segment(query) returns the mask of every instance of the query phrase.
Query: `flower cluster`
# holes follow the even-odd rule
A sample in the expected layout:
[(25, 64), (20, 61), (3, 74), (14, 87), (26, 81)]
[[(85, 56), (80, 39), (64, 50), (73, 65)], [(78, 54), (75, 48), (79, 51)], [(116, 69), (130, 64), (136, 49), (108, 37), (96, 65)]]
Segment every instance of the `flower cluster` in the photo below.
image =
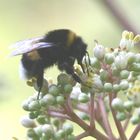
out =
[[(107, 48), (95, 41), (95, 46), (93, 49), (93, 54), (90, 58), (90, 62), (85, 62), (89, 59), (84, 58), (83, 63), (84, 68), (85, 66), (85, 73), (83, 73), (79, 65), (75, 65), (75, 73), (81, 78), (82, 82), (81, 84), (76, 83), (70, 75), (63, 73), (59, 74), (57, 78), (57, 83), (55, 84), (50, 80), (44, 79), (43, 85), (39, 99), (37, 101), (37, 94), (30, 97), (23, 102), (23, 109), (28, 111), (29, 115), (21, 119), (22, 125), (28, 128), (27, 137), (31, 140), (72, 140), (79, 140), (87, 136), (91, 136), (97, 139), (103, 139), (105, 140), (110, 139), (117, 140), (116, 136), (113, 134), (111, 126), (109, 121), (108, 112), (111, 112), (115, 122), (119, 135), (120, 139), (128, 140), (125, 134), (125, 130), (127, 127), (129, 122), (139, 125), (140, 121), (140, 54), (133, 50), (134, 46), (140, 41), (140, 35), (133, 36), (135, 35), (132, 32), (124, 31), (122, 34), (122, 38), (120, 42), (119, 47)], [(85, 131), (76, 136), (74, 134), (73, 124), (68, 121), (69, 120), (76, 123)], [(28, 85), (34, 87), (37, 92), (39, 90), (36, 83), (36, 79), (31, 79), (33, 80), (27, 82)], [(104, 130), (105, 134), (99, 131), (96, 127), (97, 122)], [(132, 137), (138, 132), (134, 131), (131, 136)], [(124, 127), (121, 121), (125, 122)]]

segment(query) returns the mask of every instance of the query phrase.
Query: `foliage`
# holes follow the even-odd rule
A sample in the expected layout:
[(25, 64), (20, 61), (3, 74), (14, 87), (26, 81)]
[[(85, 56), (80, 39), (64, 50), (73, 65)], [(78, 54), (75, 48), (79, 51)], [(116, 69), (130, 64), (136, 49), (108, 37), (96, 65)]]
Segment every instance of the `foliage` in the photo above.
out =
[[(94, 56), (90, 57), (90, 62), (84, 62), (89, 59), (84, 58), (83, 63), (85, 66), (86, 73), (83, 73), (79, 65), (75, 65), (75, 71), (83, 81), (81, 84), (76, 83), (71, 76), (64, 73), (58, 75), (56, 84), (51, 80), (44, 79), (44, 83), (41, 92), (39, 100), (37, 100), (37, 93), (27, 99), (23, 103), (23, 109), (28, 111), (28, 115), (23, 117), (21, 120), (22, 125), (27, 128), (27, 138), (31, 140), (79, 140), (90, 135), (98, 140), (109, 140), (107, 139), (115, 140), (119, 139), (124, 140), (134, 140), (138, 133), (140, 129), (140, 54), (134, 50), (135, 45), (140, 41), (140, 35), (133, 36), (135, 35), (131, 32), (125, 31), (122, 34), (122, 38), (120, 42), (119, 47), (107, 48), (95, 41), (95, 46), (93, 49), (93, 55)], [(74, 129), (71, 121), (77, 124), (85, 131), (76, 136), (74, 134)], [(125, 132), (128, 127), (129, 122), (136, 126), (132, 132), (129, 139)], [(117, 136), (113, 133), (109, 113), (111, 113), (119, 135)], [(36, 91), (39, 91), (36, 83), (36, 79), (33, 79), (27, 82), (28, 85), (35, 88)], [(99, 124), (103, 130), (103, 131), (97, 128), (96, 124)]]

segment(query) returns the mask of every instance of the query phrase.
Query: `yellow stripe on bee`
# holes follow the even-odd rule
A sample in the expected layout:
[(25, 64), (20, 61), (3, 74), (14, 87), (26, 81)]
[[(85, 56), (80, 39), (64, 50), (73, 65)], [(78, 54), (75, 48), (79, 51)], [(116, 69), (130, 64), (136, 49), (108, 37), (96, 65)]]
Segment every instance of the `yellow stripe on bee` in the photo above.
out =
[(67, 39), (67, 45), (68, 47), (71, 46), (74, 41), (76, 37), (76, 34), (74, 32), (70, 31), (69, 31)]
[(41, 58), (38, 52), (36, 51), (38, 50), (34, 50), (28, 53), (27, 54), (30, 59), (34, 61), (37, 60), (41, 59)]

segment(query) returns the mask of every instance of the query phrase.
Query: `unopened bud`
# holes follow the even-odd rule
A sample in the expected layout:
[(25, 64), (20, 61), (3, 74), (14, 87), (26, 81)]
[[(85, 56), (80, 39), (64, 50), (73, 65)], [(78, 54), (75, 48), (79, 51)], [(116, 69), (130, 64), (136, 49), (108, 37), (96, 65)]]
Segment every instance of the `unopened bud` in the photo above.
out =
[(21, 123), (24, 127), (28, 128), (32, 128), (36, 127), (36, 125), (34, 121), (27, 116), (23, 116), (21, 119)]
[(140, 35), (136, 35), (133, 40), (135, 42), (133, 43), (138, 43), (140, 40)]
[(97, 42), (96, 45), (93, 51), (94, 53), (94, 55), (97, 59), (102, 60), (103, 59), (105, 54), (105, 50), (104, 46), (101, 45), (100, 46)]
[(126, 119), (126, 114), (123, 112), (117, 112), (116, 118), (120, 121), (122, 121)]
[(127, 66), (127, 60), (124, 56), (120, 55), (118, 55), (115, 59), (115, 65), (117, 68), (118, 69), (125, 69)]
[(120, 98), (117, 98), (113, 99), (113, 100), (111, 104), (114, 109), (119, 111), (123, 111), (124, 107), (123, 106), (123, 102)]
[(112, 64), (114, 61), (114, 55), (110, 53), (106, 54), (105, 55), (105, 62), (108, 64)]

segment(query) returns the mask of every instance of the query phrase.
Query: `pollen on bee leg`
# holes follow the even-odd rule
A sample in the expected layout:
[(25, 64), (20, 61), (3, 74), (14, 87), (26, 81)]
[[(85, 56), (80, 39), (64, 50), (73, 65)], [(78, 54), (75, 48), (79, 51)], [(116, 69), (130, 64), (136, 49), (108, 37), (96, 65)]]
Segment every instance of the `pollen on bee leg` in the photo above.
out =
[(29, 79), (27, 70), (25, 69), (22, 63), (23, 62), (20, 62), (19, 69), (19, 75), (21, 79), (25, 80)]
[(28, 86), (34, 86), (34, 85), (37, 81), (38, 80), (34, 77), (28, 80), (26, 81), (28, 82), (26, 82)]

